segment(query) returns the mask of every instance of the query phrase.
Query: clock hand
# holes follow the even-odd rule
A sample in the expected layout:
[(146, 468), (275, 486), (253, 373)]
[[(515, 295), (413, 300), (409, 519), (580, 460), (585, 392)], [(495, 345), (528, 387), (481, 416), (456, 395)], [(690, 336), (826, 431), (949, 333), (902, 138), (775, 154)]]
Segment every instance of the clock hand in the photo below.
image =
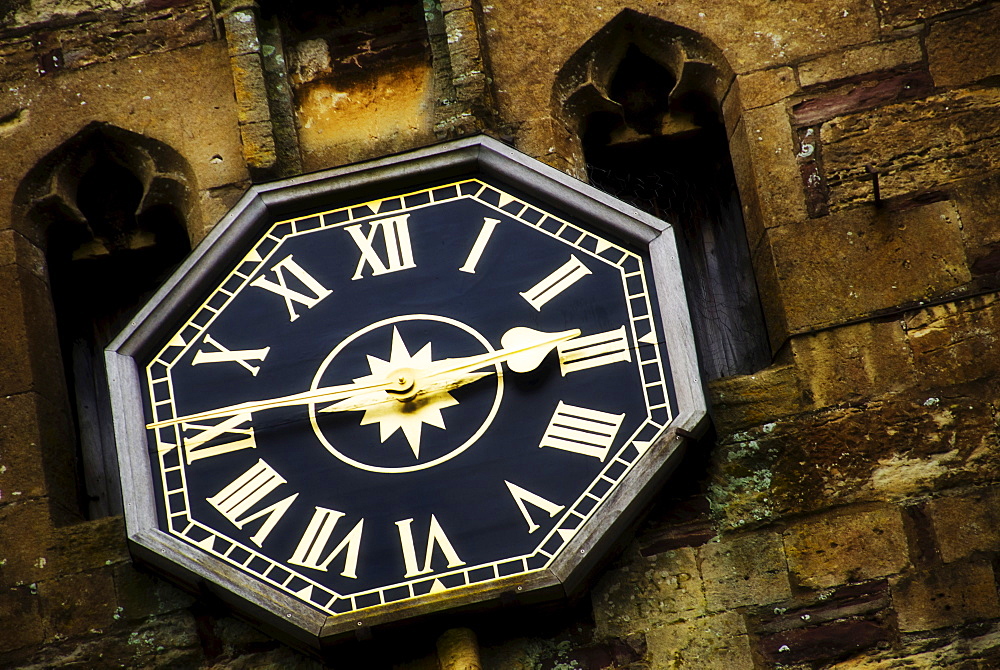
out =
[[(380, 405), (390, 403), (398, 405), (399, 397), (393, 394), (387, 395), (385, 391), (374, 391), (340, 401), (320, 410), (320, 412), (329, 412), (350, 411), (366, 409)], [(448, 379), (442, 379), (422, 384), (419, 389), (410, 400), (414, 400), (422, 396), (449, 391), (489, 376), (492, 372), (481, 372), (468, 374)]]
[(422, 369), (407, 368), (392, 372), (389, 376), (397, 384), (397, 388), (380, 390), (343, 400), (319, 411), (324, 412), (347, 411), (366, 409), (391, 401), (408, 402), (420, 396), (446, 391), (471, 383), (496, 372), (495, 368), (488, 372), (467, 374), (472, 370), (505, 361), (512, 371), (520, 373), (534, 370), (554, 346), (560, 342), (577, 337), (581, 332), (577, 329), (555, 333), (546, 333), (523, 327), (516, 327), (508, 330), (501, 338), (502, 349), (484, 354), (461, 358), (451, 358), (439, 360)]
[(488, 353), (469, 357), (441, 359), (422, 372), (421, 377), (432, 377), (476, 370), (486, 365), (504, 361), (512, 372), (520, 373), (532, 371), (539, 365), (552, 348), (561, 342), (577, 337), (581, 334), (579, 328), (555, 333), (540, 332), (526, 327), (516, 327), (508, 330), (501, 338), (501, 349)]
[(363, 384), (355, 383), (337, 386), (325, 387), (309, 391), (276, 398), (247, 402), (147, 424), (147, 428), (153, 429), (185, 422), (231, 416), (242, 413), (274, 408), (351, 398), (366, 393), (396, 389), (400, 390), (400, 382), (396, 379)]

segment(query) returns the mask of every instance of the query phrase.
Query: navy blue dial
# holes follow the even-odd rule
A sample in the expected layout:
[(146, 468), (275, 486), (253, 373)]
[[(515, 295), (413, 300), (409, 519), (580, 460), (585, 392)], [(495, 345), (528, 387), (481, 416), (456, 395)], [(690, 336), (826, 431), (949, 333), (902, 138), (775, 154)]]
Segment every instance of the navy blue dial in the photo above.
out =
[(527, 574), (547, 567), (677, 413), (649, 265), (641, 252), (495, 183), (475, 178), (273, 222), (144, 364), (147, 417), (160, 529), (329, 615)]

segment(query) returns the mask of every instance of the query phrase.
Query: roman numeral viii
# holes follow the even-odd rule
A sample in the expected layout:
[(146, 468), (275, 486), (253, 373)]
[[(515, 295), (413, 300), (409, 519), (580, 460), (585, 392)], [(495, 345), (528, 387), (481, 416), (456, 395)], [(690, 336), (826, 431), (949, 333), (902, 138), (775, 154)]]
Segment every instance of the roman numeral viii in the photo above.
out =
[[(391, 218), (370, 222), (367, 235), (361, 232), (362, 224), (347, 226), (345, 229), (362, 252), (352, 280), (362, 279), (365, 267), (371, 267), (371, 275), (375, 276), (416, 267), (414, 262), (408, 227), (409, 213)], [(375, 249), (373, 243), (377, 237), (381, 237), (385, 251), (384, 260)]]
[(248, 523), (263, 518), (264, 522), (256, 533), (250, 538), (257, 546), (261, 546), (269, 534), (297, 497), (297, 493), (256, 512), (250, 512), (263, 501), (265, 497), (287, 481), (262, 459), (215, 495), (206, 500), (240, 530)]

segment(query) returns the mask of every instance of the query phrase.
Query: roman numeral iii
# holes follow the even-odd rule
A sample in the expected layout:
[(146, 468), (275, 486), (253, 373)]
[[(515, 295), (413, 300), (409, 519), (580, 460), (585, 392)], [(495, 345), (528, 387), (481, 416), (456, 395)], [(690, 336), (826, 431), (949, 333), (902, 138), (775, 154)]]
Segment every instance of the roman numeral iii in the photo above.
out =
[(587, 336), (577, 337), (557, 345), (561, 373), (564, 376), (569, 373), (622, 361), (631, 361), (630, 350), (624, 325), (618, 329)]
[[(367, 236), (361, 232), (363, 223), (344, 227), (362, 253), (352, 280), (362, 279), (365, 267), (371, 267), (371, 276), (375, 276), (416, 267), (414, 262), (408, 227), (409, 213), (396, 217), (370, 222)], [(377, 237), (381, 237), (385, 251), (384, 260), (375, 249), (373, 243)]]
[(297, 497), (297, 493), (251, 514), (250, 510), (260, 504), (266, 496), (288, 482), (261, 458), (257, 463), (214, 496), (207, 498), (208, 502), (240, 530), (248, 523), (263, 518), (264, 522), (256, 533), (250, 538), (257, 546), (261, 546), (269, 534)]
[(591, 270), (578, 259), (575, 255), (571, 255), (568, 261), (527, 291), (519, 293), (531, 306), (540, 311), (545, 304), (569, 288), (575, 283), (585, 276), (591, 274)]
[(307, 528), (288, 562), (297, 565), (326, 572), (330, 563), (341, 553), (345, 553), (344, 570), (339, 574), (351, 578), (357, 578), (357, 567), (364, 522), (362, 518), (324, 559), (323, 554), (339, 520), (345, 515), (341, 512), (317, 506)]
[[(271, 270), (276, 274), (277, 281), (272, 281), (263, 275), (252, 281), (250, 285), (275, 293), (283, 298), (289, 313), (290, 321), (294, 321), (299, 318), (293, 303), (298, 303), (310, 309), (332, 293), (295, 262), (291, 254), (274, 265)], [(287, 282), (286, 271), (300, 282), (312, 295), (289, 288)]]
[(573, 406), (560, 401), (539, 444), (539, 448), (554, 448), (596, 458), (603, 461), (612, 445), (623, 420), (626, 414), (617, 415), (581, 407)]

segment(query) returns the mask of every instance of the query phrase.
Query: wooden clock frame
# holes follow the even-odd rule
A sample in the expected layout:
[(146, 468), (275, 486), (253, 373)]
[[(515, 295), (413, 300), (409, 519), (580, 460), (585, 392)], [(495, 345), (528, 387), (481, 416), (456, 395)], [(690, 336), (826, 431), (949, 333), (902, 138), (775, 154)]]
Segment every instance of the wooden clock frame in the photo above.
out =
[[(672, 226), (485, 136), (475, 136), (372, 161), (251, 187), (239, 202), (190, 255), (106, 351), (128, 540), (133, 556), (189, 588), (209, 592), (286, 643), (316, 653), (332, 641), (376, 626), (455, 608), (476, 608), (512, 597), (522, 603), (556, 599), (578, 591), (618, 537), (631, 524), (679, 460), (685, 441), (703, 429), (706, 408)], [(648, 252), (660, 310), (678, 411), (672, 421), (547, 569), (332, 616), (327, 615), (178, 540), (157, 527), (153, 480), (142, 408), (142, 377), (137, 355), (161, 337), (161, 331), (218, 277), (219, 269), (233, 262), (265, 223), (333, 202), (353, 201), (431, 181), (473, 174), (492, 178), (596, 228), (610, 233)]]

